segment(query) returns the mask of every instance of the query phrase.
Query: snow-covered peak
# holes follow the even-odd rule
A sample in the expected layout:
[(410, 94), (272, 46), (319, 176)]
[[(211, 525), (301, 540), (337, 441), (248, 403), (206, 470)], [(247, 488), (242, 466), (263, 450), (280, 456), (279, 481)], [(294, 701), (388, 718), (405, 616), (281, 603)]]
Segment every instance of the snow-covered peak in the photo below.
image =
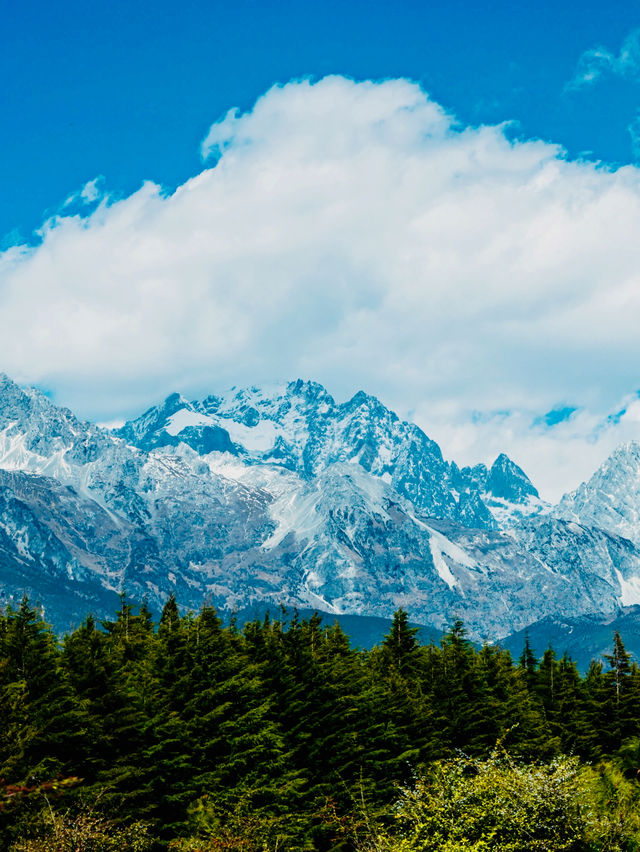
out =
[(553, 511), (554, 515), (588, 525), (595, 525), (640, 544), (640, 442), (632, 441), (619, 446), (605, 461), (587, 482), (583, 483), (574, 491), (564, 496)]
[(23, 463), (25, 467), (41, 469), (43, 465), (56, 464), (62, 453), (70, 465), (81, 465), (97, 457), (107, 445), (112, 444), (114, 439), (103, 430), (92, 424), (78, 420), (70, 410), (53, 404), (42, 392), (34, 388), (23, 389), (3, 375), (0, 379), (0, 467), (18, 469)]
[(182, 410), (190, 412), (194, 410), (190, 402), (177, 392), (169, 395), (161, 404), (151, 407), (136, 419), (125, 424), (121, 429), (117, 430), (118, 434), (133, 443), (137, 443), (150, 433), (165, 429), (170, 422), (172, 417)]
[(264, 387), (234, 388), (219, 395), (212, 395), (197, 404), (206, 412), (234, 419), (240, 422), (245, 420), (268, 419), (281, 422), (292, 408), (310, 414), (315, 411), (323, 412), (335, 406), (335, 400), (320, 383), (298, 379), (287, 384), (265, 385)]
[(149, 409), (135, 420), (128, 422), (113, 433), (132, 445), (147, 451), (168, 446), (176, 446), (181, 443), (191, 446), (197, 452), (203, 454), (216, 450), (232, 452), (236, 450), (226, 429), (220, 425), (218, 417), (206, 413), (199, 404), (191, 402), (179, 393), (173, 393), (162, 403)]
[(39, 390), (31, 387), (22, 388), (14, 382), (5, 374), (0, 374), (0, 425), (5, 425), (9, 423), (20, 423), (26, 427), (32, 424), (36, 418), (38, 425), (46, 431), (56, 430), (63, 431), (80, 428), (79, 422), (69, 410), (55, 405)]
[[(299, 379), (288, 384), (269, 387), (233, 388), (227, 392), (189, 403), (177, 394), (122, 428), (118, 434), (143, 449), (186, 444), (203, 455), (216, 450), (239, 456), (248, 465), (276, 464), (307, 477), (317, 476), (333, 464), (353, 464), (391, 485), (400, 494), (412, 501), (419, 510), (435, 517), (448, 518), (472, 527), (493, 528), (497, 526), (496, 518), (512, 520), (507, 504), (518, 504), (516, 515), (526, 514), (524, 505), (538, 494), (522, 470), (505, 455), (500, 455), (490, 470), (482, 465), (460, 471), (455, 465), (445, 461), (439, 446), (414, 424), (403, 421), (375, 397), (361, 391), (339, 405), (321, 384)], [(492, 514), (487, 500), (496, 502), (497, 516)]]

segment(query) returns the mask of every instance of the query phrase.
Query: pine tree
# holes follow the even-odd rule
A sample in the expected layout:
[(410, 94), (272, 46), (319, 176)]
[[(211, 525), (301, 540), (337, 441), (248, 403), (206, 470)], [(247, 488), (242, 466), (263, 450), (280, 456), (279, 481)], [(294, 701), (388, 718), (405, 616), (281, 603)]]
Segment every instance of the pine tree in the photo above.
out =
[(462, 621), (457, 619), (441, 641), (440, 660), (440, 673), (437, 684), (437, 692), (434, 697), (437, 701), (436, 711), (439, 715), (444, 740), (451, 751), (467, 747), (478, 731), (481, 720), (477, 712), (473, 698), (480, 687), (476, 680), (478, 674), (475, 670), (473, 647), (466, 637), (466, 630)]
[(609, 733), (612, 692), (604, 677), (602, 664), (597, 661), (592, 661), (586, 676), (581, 685), (581, 697), (578, 715), (578, 727), (576, 741), (578, 752), (584, 760), (599, 760), (607, 751), (611, 739)]
[(162, 611), (157, 633), (149, 652), (149, 666), (152, 684), (145, 731), (145, 745), (142, 758), (147, 777), (147, 796), (153, 807), (148, 814), (162, 823), (162, 836), (170, 837), (183, 830), (186, 823), (188, 807), (199, 791), (192, 783), (197, 770), (194, 755), (194, 742), (185, 716), (186, 706), (191, 697), (190, 676), (191, 662), (188, 647), (189, 633), (193, 620), (180, 617), (175, 597), (172, 593)]
[(522, 654), (519, 660), (519, 668), (525, 673), (525, 677), (528, 688), (533, 692), (535, 687), (536, 679), (536, 670), (538, 665), (538, 661), (531, 646), (528, 631), (525, 635), (525, 642)]
[(90, 629), (83, 638), (97, 656), (96, 684), (99, 688), (94, 697), (92, 714), (99, 717), (102, 727), (102, 744), (107, 751), (95, 776), (91, 793), (100, 795), (104, 807), (113, 809), (123, 821), (133, 817), (144, 818), (154, 810), (149, 791), (150, 777), (142, 755), (149, 744), (148, 725), (149, 716), (152, 711), (152, 677), (149, 664), (151, 650), (154, 640), (154, 625), (148, 608), (143, 604), (137, 612), (123, 592), (115, 620), (102, 621), (103, 634), (98, 637)]
[(60, 665), (60, 654), (52, 632), (25, 597), (17, 611), (8, 609), (0, 641), (0, 714), (6, 723), (0, 728), (0, 777), (15, 781), (34, 779), (39, 782), (60, 774), (77, 775), (83, 766), (84, 756), (88, 745), (85, 732), (85, 715), (79, 703), (75, 701), (71, 686)]
[(417, 662), (417, 653), (419, 645), (417, 637), (420, 628), (410, 627), (407, 612), (401, 608), (394, 612), (392, 623), (389, 633), (385, 635), (382, 648), (386, 651), (390, 661), (398, 670), (402, 676), (415, 669)]
[(631, 705), (631, 688), (632, 684), (630, 655), (626, 650), (619, 633), (615, 631), (612, 653), (604, 656), (609, 665), (609, 671), (605, 674), (604, 678), (608, 691), (608, 697), (606, 703), (606, 711), (609, 718), (606, 730), (605, 746), (608, 753), (616, 751), (621, 745), (624, 739), (634, 734), (634, 717), (637, 713), (637, 708)]

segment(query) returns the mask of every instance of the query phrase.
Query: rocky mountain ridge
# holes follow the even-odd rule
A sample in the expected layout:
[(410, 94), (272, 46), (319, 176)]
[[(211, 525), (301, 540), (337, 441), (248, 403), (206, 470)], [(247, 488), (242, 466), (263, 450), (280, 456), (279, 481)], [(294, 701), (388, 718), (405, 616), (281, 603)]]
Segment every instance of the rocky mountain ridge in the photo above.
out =
[(523, 471), (503, 453), (488, 470), (484, 464), (460, 469), (455, 463), (445, 461), (439, 446), (416, 425), (401, 420), (375, 398), (360, 391), (345, 403), (337, 404), (320, 384), (299, 380), (265, 391), (258, 388), (233, 390), (225, 396), (211, 396), (201, 401), (188, 401), (178, 394), (171, 394), (163, 404), (150, 409), (139, 418), (126, 424), (116, 434), (139, 448), (150, 450), (185, 443), (201, 455), (217, 452), (233, 454), (247, 464), (272, 464), (294, 471), (304, 477), (313, 477), (334, 463), (358, 464), (368, 473), (385, 481), (423, 513), (452, 520), (471, 527), (497, 529), (500, 525), (489, 506), (496, 507), (503, 523), (510, 505), (518, 516), (540, 508), (538, 492)]
[(640, 603), (640, 549), (628, 539), (594, 525), (547, 513), (528, 477), (504, 454), (490, 467), (461, 468), (443, 459), (439, 446), (414, 425), (402, 421), (374, 398), (362, 393), (339, 405), (319, 384), (299, 381), (278, 388), (238, 390), (193, 403), (176, 394), (113, 433), (81, 421), (34, 389), (22, 389), (4, 376), (0, 380), (0, 592), (8, 602), (26, 592), (43, 602), (48, 618), (64, 627), (90, 609), (102, 615), (120, 588), (158, 608), (172, 591), (183, 604), (197, 609), (205, 599), (222, 608), (286, 604), (332, 612), (387, 617), (399, 606), (408, 608), (414, 621), (441, 627), (462, 616), (474, 638), (495, 640), (542, 618), (560, 613), (614, 612), (622, 605)]

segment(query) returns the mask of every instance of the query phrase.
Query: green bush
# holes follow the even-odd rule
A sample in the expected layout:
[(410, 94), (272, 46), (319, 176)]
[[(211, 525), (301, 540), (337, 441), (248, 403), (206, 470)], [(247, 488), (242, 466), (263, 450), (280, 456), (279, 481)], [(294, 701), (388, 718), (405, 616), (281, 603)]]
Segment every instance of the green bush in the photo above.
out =
[(90, 813), (71, 815), (45, 811), (41, 816), (39, 830), (34, 831), (33, 837), (16, 841), (10, 848), (10, 852), (147, 852), (153, 845), (146, 825), (140, 822), (133, 823), (125, 828), (115, 828), (111, 822), (98, 815)]
[(610, 766), (580, 768), (577, 758), (561, 757), (547, 764), (525, 764), (516, 762), (503, 751), (495, 751), (487, 761), (461, 757), (435, 763), (427, 775), (416, 778), (413, 786), (403, 789), (395, 814), (396, 825), (390, 830), (379, 830), (359, 844), (361, 852), (522, 852), (568, 852), (592, 850), (600, 852), (623, 852), (640, 849), (640, 826), (637, 815), (637, 790)]

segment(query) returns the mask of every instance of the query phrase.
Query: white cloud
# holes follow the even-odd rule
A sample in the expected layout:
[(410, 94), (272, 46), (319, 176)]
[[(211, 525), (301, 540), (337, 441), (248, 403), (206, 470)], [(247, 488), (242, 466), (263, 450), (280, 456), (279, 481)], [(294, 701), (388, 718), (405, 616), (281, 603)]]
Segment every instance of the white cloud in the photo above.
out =
[(79, 203), (83, 205), (91, 205), (105, 195), (101, 186), (104, 180), (103, 176), (99, 176), (89, 181), (77, 192), (71, 194), (64, 203), (63, 209), (68, 207), (74, 203)]
[(575, 75), (566, 88), (570, 90), (583, 88), (596, 82), (605, 75), (613, 75), (623, 77), (637, 77), (640, 73), (640, 29), (634, 29), (624, 40), (618, 54), (614, 53), (602, 46), (589, 49), (583, 53), (579, 59)]
[[(315, 83), (303, 81), (273, 88), (245, 115), (234, 111), (212, 126), (202, 150), (216, 162), (169, 195), (150, 182), (118, 202), (104, 195), (92, 212), (58, 216), (45, 224), (38, 247), (15, 247), (0, 255), (0, 367), (20, 381), (40, 384), (82, 414), (106, 420), (137, 412), (173, 389), (195, 395), (238, 384), (301, 376), (320, 379), (340, 398), (362, 387), (404, 414), (414, 414), (450, 456), (473, 462), (507, 449), (551, 497), (590, 471), (620, 435), (640, 435), (640, 423), (595, 428), (622, 397), (640, 386), (640, 171), (632, 166), (612, 171), (590, 163), (568, 161), (559, 147), (538, 141), (510, 141), (503, 126), (462, 127), (408, 80), (360, 83), (333, 76)], [(581, 412), (550, 430), (533, 425), (535, 418), (559, 404), (578, 405)]]
[(428, 405), (421, 406), (414, 414), (430, 434), (441, 434), (448, 455), (461, 464), (473, 464), (479, 459), (490, 462), (501, 452), (505, 452), (518, 462), (532, 478), (546, 499), (556, 500), (564, 493), (590, 477), (603, 460), (622, 442), (640, 439), (640, 402), (635, 396), (621, 402), (627, 407), (619, 419), (605, 417), (588, 410), (580, 410), (569, 419), (551, 428), (532, 420), (529, 412), (522, 410), (507, 412), (488, 412), (482, 417), (468, 419), (452, 417), (449, 422), (431, 416)]
[(85, 204), (89, 204), (99, 199), (102, 193), (102, 191), (99, 185), (103, 179), (100, 176), (86, 183), (80, 193), (80, 197)]

